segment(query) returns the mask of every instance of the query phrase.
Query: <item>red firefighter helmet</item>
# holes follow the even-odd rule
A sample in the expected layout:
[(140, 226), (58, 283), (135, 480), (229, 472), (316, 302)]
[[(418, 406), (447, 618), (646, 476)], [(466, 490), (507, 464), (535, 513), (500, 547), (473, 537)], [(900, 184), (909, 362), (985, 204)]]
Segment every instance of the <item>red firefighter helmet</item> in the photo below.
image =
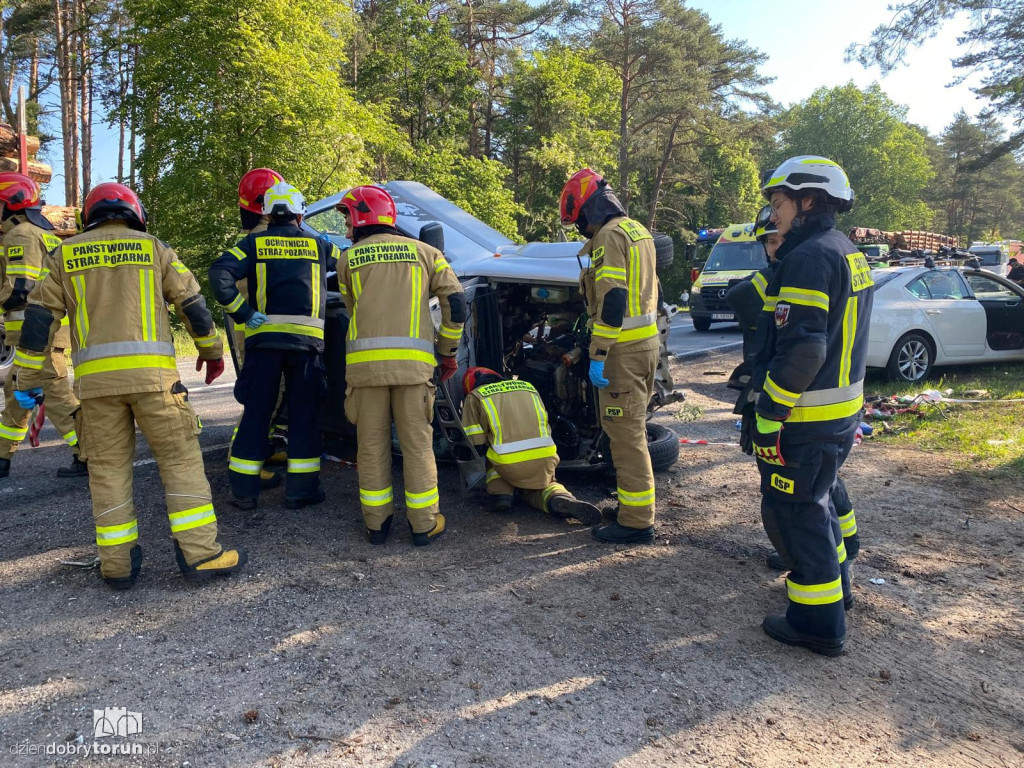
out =
[(36, 182), (21, 173), (13, 172), (0, 172), (0, 201), (7, 210), (16, 211), (38, 206), (40, 197), (40, 190)]
[(464, 393), (467, 397), (478, 385), (478, 379), (487, 376), (491, 376), (499, 379), (502, 377), (497, 372), (489, 368), (477, 366), (469, 368), (464, 375), (463, 380), (463, 385)]
[(144, 208), (137, 196), (131, 189), (124, 185), (113, 182), (107, 182), (94, 187), (86, 197), (83, 206), (83, 222), (87, 227), (100, 221), (104, 218), (117, 213), (125, 213), (144, 229), (146, 225), (147, 216)]
[(560, 215), (562, 224), (568, 226), (576, 223), (578, 219), (580, 210), (586, 201), (603, 185), (604, 177), (587, 167), (573, 174), (563, 188), (560, 200)]
[(343, 206), (347, 210), (351, 225), (355, 227), (378, 225), (394, 226), (397, 213), (394, 201), (390, 194), (381, 187), (373, 185), (365, 185), (351, 188), (337, 205), (340, 210)]
[(238, 191), (238, 203), (239, 207), (257, 214), (263, 214), (263, 194), (276, 183), (284, 181), (283, 177), (277, 171), (267, 168), (256, 168), (246, 173), (239, 182)]

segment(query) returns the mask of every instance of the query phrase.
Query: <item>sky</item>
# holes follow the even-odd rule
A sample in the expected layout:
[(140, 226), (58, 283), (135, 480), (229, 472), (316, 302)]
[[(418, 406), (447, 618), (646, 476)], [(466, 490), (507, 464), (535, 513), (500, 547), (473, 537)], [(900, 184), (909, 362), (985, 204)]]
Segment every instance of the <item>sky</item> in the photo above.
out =
[[(850, 3), (831, 0), (690, 0), (689, 5), (705, 12), (728, 39), (740, 39), (769, 56), (761, 71), (774, 79), (766, 91), (784, 107), (806, 99), (817, 87), (842, 85), (852, 80), (861, 88), (877, 81), (893, 101), (908, 106), (908, 121), (923, 126), (934, 135), (941, 133), (961, 108), (973, 117), (987, 105), (970, 91), (970, 84), (978, 85), (980, 78), (976, 76), (963, 85), (949, 86), (956, 78), (950, 59), (957, 54), (956, 38), (965, 26), (964, 20), (950, 22), (933, 38), (910, 52), (904, 64), (884, 78), (876, 67), (867, 69), (856, 63), (843, 61), (849, 43), (868, 41), (872, 30), (892, 17), (886, 6), (893, 0), (858, 0)], [(113, 180), (116, 172), (116, 134), (97, 124), (94, 153), (93, 184)], [(45, 193), (48, 203), (63, 203), (62, 156), (60, 142), (52, 142), (46, 161), (53, 166), (54, 176)]]

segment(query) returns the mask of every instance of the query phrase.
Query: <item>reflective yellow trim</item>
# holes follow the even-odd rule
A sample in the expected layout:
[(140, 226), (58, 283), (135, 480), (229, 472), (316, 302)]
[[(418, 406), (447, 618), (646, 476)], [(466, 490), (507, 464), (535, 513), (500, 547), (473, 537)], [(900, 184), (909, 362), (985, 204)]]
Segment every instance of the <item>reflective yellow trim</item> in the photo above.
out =
[(830, 405), (812, 406), (795, 406), (786, 420), (787, 424), (797, 422), (801, 423), (826, 421), (847, 418), (856, 414), (860, 411), (863, 405), (863, 394), (850, 400)]
[(505, 465), (510, 464), (514, 464), (535, 459), (546, 458), (557, 454), (557, 447), (554, 445), (539, 448), (526, 450), (507, 454), (498, 454), (492, 449), (488, 449), (487, 453), (487, 457), (492, 463)]
[(86, 292), (85, 279), (84, 275), (72, 275), (71, 279), (77, 305), (75, 310), (76, 320), (76, 333), (79, 343), (79, 348), (84, 348), (87, 344), (89, 329), (89, 325), (88, 314), (86, 304)]
[(138, 539), (138, 534), (137, 521), (132, 521), (127, 523), (111, 526), (96, 526), (96, 542), (98, 546), (113, 546), (134, 541)]
[(290, 473), (314, 473), (320, 471), (321, 467), (321, 457), (300, 459), (295, 459), (288, 457), (287, 470)]
[(7, 321), (5, 324), (6, 329), (8, 332), (19, 331), (22, 329), (24, 321), (22, 320), (17, 320), (15, 321)]
[(8, 427), (0, 423), (0, 438), (14, 442), (20, 442), (26, 437), (28, 430), (28, 426), (21, 428), (16, 428)]
[(839, 545), (837, 546), (837, 550), (838, 562), (841, 564), (847, 560), (847, 553), (844, 541), (840, 541)]
[(346, 353), (346, 364), (351, 365), (370, 362), (415, 361), (425, 363), (433, 367), (437, 366), (437, 361), (434, 355), (423, 351), (407, 349), (385, 349), (381, 350), (369, 350)]
[(854, 510), (852, 510), (848, 513), (839, 517), (839, 521), (843, 537), (847, 538), (856, 534), (857, 532), (857, 525)]
[(492, 483), (491, 482), (500, 478), (499, 472), (496, 469), (492, 468), (487, 471), (485, 478), (487, 484)]
[(314, 262), (311, 266), (311, 284), (312, 290), (311, 313), (311, 318), (319, 318), (320, 314), (320, 276), (321, 270), (319, 262)]
[[(503, 442), (503, 437), (501, 423), (494, 403), (488, 398), (484, 397), (481, 401), (485, 411), (490, 428), (494, 437), (494, 442), (499, 443)], [(494, 451), (488, 450), (489, 454)]]
[(214, 346), (218, 338), (218, 333), (215, 332), (209, 335), (200, 337), (195, 337), (193, 340), (197, 347), (210, 347)]
[(65, 316), (61, 318), (60, 324), (62, 327), (69, 326), (70, 322), (69, 318), (66, 314)]
[(442, 258), (436, 258), (434, 264), (434, 269), (435, 273), (440, 272), (446, 269), (450, 269), (450, 266), (446, 259)]
[(626, 491), (621, 488), (617, 488), (617, 494), (620, 505), (642, 507), (655, 504), (655, 488), (651, 488), (645, 491), (635, 492)]
[(24, 277), (34, 281), (39, 279), (41, 269), (28, 264), (18, 262), (9, 264), (7, 272), (8, 277)]
[(423, 291), (421, 286), (422, 272), (421, 266), (417, 264), (412, 266), (411, 275), (411, 287), (410, 319), (409, 336), (415, 339), (419, 337), (420, 319), (422, 308), (422, 297)]
[(767, 279), (760, 273), (756, 273), (751, 282), (759, 295), (764, 302), (766, 299)]
[(348, 339), (353, 340), (357, 339), (357, 322), (356, 322), (358, 303), (362, 291), (361, 278), (361, 273), (354, 271), (351, 275), (353, 294), (353, 303), (350, 309), (350, 319)]
[(763, 311), (774, 313), (777, 305), (778, 300), (778, 296), (766, 296)]
[(228, 252), (235, 256), (237, 260), (241, 261), (247, 258), (247, 254), (239, 247), (233, 247), (228, 250)]
[(301, 325), (288, 323), (265, 323), (257, 328), (250, 328), (246, 327), (245, 332), (246, 337), (257, 335), (263, 333), (283, 333), (307, 336), (320, 339), (324, 339), (324, 329)]
[(259, 475), (264, 463), (263, 461), (241, 459), (234, 456), (229, 456), (229, 469), (238, 473), (252, 476)]
[(464, 426), (464, 431), (467, 436), (484, 434), (485, 431), (481, 425), (477, 424), (471, 424), (473, 425)]
[(621, 328), (613, 327), (599, 322), (595, 322), (592, 330), (593, 336), (615, 340), (617, 340), (621, 333)]
[(652, 337), (657, 335), (658, 329), (656, 324), (652, 324), (643, 327), (630, 329), (622, 330), (617, 339), (619, 343), (640, 340)]
[(826, 312), (829, 310), (829, 299), (828, 295), (820, 291), (809, 289), (804, 289), (789, 287), (784, 287), (779, 291), (778, 300), (794, 304), (812, 307), (820, 309)]
[(548, 501), (553, 494), (558, 493), (561, 495), (571, 495), (564, 486), (556, 482), (552, 482), (542, 491), (542, 502), (546, 510)]
[(76, 377), (80, 378), (90, 374), (112, 372), (145, 368), (154, 368), (172, 370), (176, 370), (176, 365), (174, 357), (168, 357), (160, 355), (130, 355), (98, 359), (81, 363), (75, 367)]
[(535, 393), (531, 395), (533, 402), (538, 422), (538, 436), (545, 437), (550, 434), (547, 423), (547, 414), (546, 409), (538, 394)]
[(440, 327), (439, 334), (442, 338), (453, 340), (460, 340), (463, 334), (463, 328), (450, 328), (442, 324)]
[(829, 583), (810, 585), (800, 585), (787, 578), (786, 581), (788, 598), (794, 602), (806, 605), (824, 605), (834, 603), (843, 599), (841, 577)]
[(639, 246), (634, 245), (630, 247), (630, 271), (631, 269), (630, 280), (629, 300), (632, 308), (632, 315), (635, 316), (642, 314), (640, 306), (641, 297), (640, 294), (640, 277)]
[(179, 275), (185, 275), (189, 273), (188, 269), (183, 263), (176, 259), (171, 262), (172, 267)]
[(267, 267), (265, 263), (256, 263), (256, 285), (257, 289), (256, 296), (257, 303), (256, 310), (265, 314), (266, 308)]
[(850, 385), (850, 376), (852, 364), (852, 355), (857, 326), (858, 310), (858, 299), (855, 295), (847, 300), (843, 318), (842, 350), (841, 355), (838, 385), (841, 387)]
[(14, 365), (31, 370), (41, 370), (45, 360), (45, 355), (38, 355), (23, 351), (22, 349), (17, 349), (14, 358)]
[(230, 313), (236, 312), (244, 303), (244, 299), (240, 293), (236, 293), (236, 297), (227, 304), (222, 304), (225, 310)]
[(599, 281), (602, 280), (619, 281), (625, 283), (626, 279), (626, 268), (621, 268), (602, 265), (595, 270), (595, 280)]
[(66, 443), (67, 445), (72, 446), (76, 445), (78, 441), (77, 436), (75, 430), (71, 430), (71, 431), (63, 435), (62, 438)]
[(425, 492), (416, 493), (405, 491), (405, 502), (407, 508), (416, 509), (424, 509), (438, 503), (439, 499), (438, 487), (435, 487)]
[(360, 499), (361, 503), (366, 506), (384, 506), (393, 502), (393, 487), (389, 486), (386, 488), (378, 491), (374, 490), (359, 489)]
[(789, 391), (781, 387), (773, 381), (770, 374), (766, 374), (764, 385), (764, 392), (774, 401), (790, 408), (795, 406), (800, 395)]
[(189, 530), (216, 522), (213, 504), (209, 503), (200, 506), (168, 514), (172, 533)]

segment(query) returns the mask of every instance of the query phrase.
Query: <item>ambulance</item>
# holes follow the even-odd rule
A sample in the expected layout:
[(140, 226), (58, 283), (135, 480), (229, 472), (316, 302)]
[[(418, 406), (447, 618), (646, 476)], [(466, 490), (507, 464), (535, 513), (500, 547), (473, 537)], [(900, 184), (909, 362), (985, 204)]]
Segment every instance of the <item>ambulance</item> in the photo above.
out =
[(690, 315), (696, 331), (707, 332), (714, 322), (735, 322), (736, 318), (725, 298), (730, 285), (768, 265), (763, 246), (754, 238), (754, 223), (731, 225), (723, 229), (691, 291), (690, 304)]

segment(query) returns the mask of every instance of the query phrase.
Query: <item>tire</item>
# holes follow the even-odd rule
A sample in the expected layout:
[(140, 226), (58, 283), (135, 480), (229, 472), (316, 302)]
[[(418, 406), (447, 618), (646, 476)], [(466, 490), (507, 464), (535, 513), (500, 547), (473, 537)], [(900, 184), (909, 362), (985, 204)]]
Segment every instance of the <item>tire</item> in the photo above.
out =
[(648, 445), (653, 471), (658, 472), (668, 470), (677, 462), (679, 454), (679, 438), (674, 431), (658, 424), (647, 423), (646, 428)]
[(691, 317), (695, 330), (699, 332), (707, 332), (710, 330), (712, 321), (709, 317), (701, 316), (695, 316), (691, 315)]
[(664, 234), (657, 233), (653, 235), (655, 248), (656, 260), (656, 269), (660, 271), (672, 265), (674, 258), (674, 245), (671, 237)]
[(934, 365), (935, 351), (933, 344), (929, 338), (923, 334), (916, 332), (912, 332), (904, 335), (896, 342), (889, 358), (886, 370), (890, 377), (899, 381), (911, 383), (922, 381), (929, 376)]
[(11, 369), (16, 351), (14, 347), (3, 345), (0, 349), (0, 384), (4, 383)]

